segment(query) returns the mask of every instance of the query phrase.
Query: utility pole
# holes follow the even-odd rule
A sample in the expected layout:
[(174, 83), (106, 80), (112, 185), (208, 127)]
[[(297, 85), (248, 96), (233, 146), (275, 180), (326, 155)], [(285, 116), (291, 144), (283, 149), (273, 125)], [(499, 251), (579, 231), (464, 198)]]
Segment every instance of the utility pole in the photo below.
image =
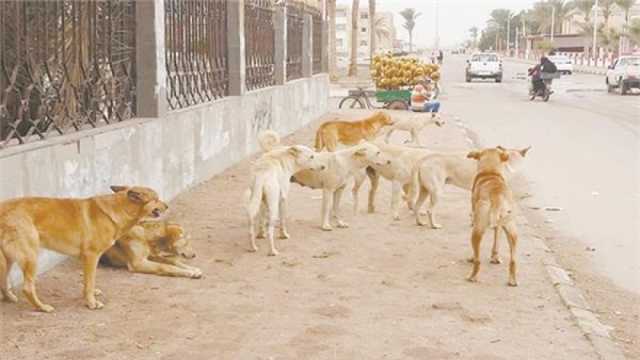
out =
[(509, 54), (510, 48), (510, 22), (511, 16), (512, 15), (508, 14), (507, 19), (507, 24), (506, 45), (507, 54)]
[(551, 28), (551, 33), (550, 37), (552, 44), (554, 40), (555, 26), (555, 6), (552, 5), (552, 11)]
[(515, 56), (518, 57), (519, 53), (519, 29), (516, 25), (515, 32), (516, 30), (515, 37)]
[(439, 11), (438, 0), (434, 0), (435, 12), (434, 10), (435, 16), (435, 49), (439, 50)]
[(598, 4), (598, 0), (596, 0), (595, 3), (594, 8), (594, 12), (593, 16), (594, 20), (593, 25), (594, 29), (593, 30), (593, 38), (592, 57), (596, 59), (597, 43), (597, 35), (598, 15), (598, 9), (599, 5)]

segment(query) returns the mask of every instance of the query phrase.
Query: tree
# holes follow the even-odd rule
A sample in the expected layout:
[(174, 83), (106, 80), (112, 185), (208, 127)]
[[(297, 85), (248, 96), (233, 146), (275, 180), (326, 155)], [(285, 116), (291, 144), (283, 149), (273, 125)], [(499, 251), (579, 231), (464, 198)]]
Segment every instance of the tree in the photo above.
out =
[(473, 48), (476, 48), (477, 46), (478, 34), (479, 30), (478, 27), (474, 26), (468, 30), (471, 36), (472, 41), (471, 44)]
[(573, 7), (579, 11), (584, 17), (584, 22), (589, 23), (591, 19), (590, 17), (594, 6), (595, 6), (595, 0), (574, 0), (573, 5)]
[(622, 9), (625, 15), (625, 27), (628, 27), (630, 23), (630, 16), (631, 8), (635, 5), (637, 1), (635, 0), (615, 0), (616, 5)]
[(327, 0), (326, 6), (329, 19), (329, 73), (331, 78), (334, 79), (337, 77), (336, 71), (337, 69), (337, 62), (336, 39), (336, 0)]
[[(539, 24), (537, 31), (541, 32), (558, 33), (562, 34), (562, 25), (565, 20), (567, 20), (574, 5), (574, 3), (563, 0), (548, 0), (546, 1), (540, 1), (534, 4), (533, 14)], [(554, 24), (554, 29), (551, 29), (552, 21)], [(552, 18), (552, 12), (554, 16)]]
[(369, 41), (370, 49), (370, 58), (373, 59), (376, 51), (376, 21), (375, 22), (376, 16), (376, 0), (369, 0), (369, 14), (368, 18), (369, 22), (369, 33), (370, 37)]
[(628, 26), (628, 35), (632, 42), (639, 46), (640, 46), (640, 18), (636, 18), (631, 21), (629, 28)]
[(409, 51), (412, 52), (413, 50), (413, 38), (412, 34), (415, 26), (415, 20), (422, 14), (411, 8), (407, 8), (400, 12), (400, 15), (404, 18), (405, 22), (402, 26), (409, 32)]
[(512, 12), (507, 9), (496, 9), (491, 12), (490, 17), (488, 21), (489, 26), (495, 28), (496, 32), (495, 33), (496, 50), (499, 50), (501, 42), (507, 38), (507, 30), (510, 20), (513, 16)]
[(358, 40), (359, 29), (358, 25), (359, 15), (359, 0), (353, 0), (352, 7), (352, 21), (351, 42), (351, 46), (350, 63), (348, 72), (348, 76), (357, 76), (358, 45), (359, 45)]
[(614, 4), (615, 6), (616, 0), (599, 0), (599, 7), (600, 7), (602, 11), (602, 15), (604, 19), (604, 23), (605, 29), (609, 30), (609, 20), (612, 14), (613, 10), (613, 8)]
[(376, 42), (385, 40), (389, 40), (392, 38), (393, 30), (393, 25), (389, 22), (388, 18), (383, 16), (377, 15), (375, 19), (375, 30), (374, 35), (375, 33)]

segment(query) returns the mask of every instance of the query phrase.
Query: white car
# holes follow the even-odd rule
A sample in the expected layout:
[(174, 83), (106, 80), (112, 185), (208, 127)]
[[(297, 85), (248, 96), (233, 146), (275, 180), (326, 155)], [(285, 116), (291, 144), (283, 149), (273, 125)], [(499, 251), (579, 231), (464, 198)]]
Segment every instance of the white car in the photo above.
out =
[(473, 55), (470, 60), (467, 60), (467, 64), (465, 76), (466, 82), (469, 82), (475, 78), (488, 79), (494, 79), (497, 83), (502, 82), (503, 72), (502, 62), (496, 53), (478, 53)]
[(564, 74), (572, 74), (574, 69), (573, 68), (573, 64), (570, 58), (566, 56), (562, 55), (551, 55), (553, 56), (548, 56), (549, 60), (555, 64), (559, 73)]
[(616, 88), (620, 89), (620, 93), (623, 95), (627, 93), (631, 88), (640, 88), (640, 55), (636, 55), (634, 56), (623, 56), (615, 60), (613, 64), (609, 66), (606, 76), (606, 83), (609, 92), (613, 92)]

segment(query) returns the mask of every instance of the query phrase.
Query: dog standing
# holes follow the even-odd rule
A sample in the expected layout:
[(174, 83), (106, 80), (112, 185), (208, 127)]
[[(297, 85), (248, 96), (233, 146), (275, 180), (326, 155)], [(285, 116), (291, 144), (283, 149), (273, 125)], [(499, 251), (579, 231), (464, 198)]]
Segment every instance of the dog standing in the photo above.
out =
[(179, 258), (193, 259), (196, 255), (191, 246), (189, 239), (181, 225), (161, 221), (143, 221), (136, 225), (123, 237), (117, 240), (113, 247), (107, 250), (101, 258), (101, 262), (117, 267), (127, 267), (130, 272), (190, 278), (200, 278), (202, 274), (201, 270), (182, 263)]
[(30, 303), (39, 310), (45, 312), (52, 312), (55, 308), (40, 301), (36, 291), (36, 277), (38, 250), (42, 247), (67, 255), (80, 258), (83, 262), (84, 274), (84, 295), (88, 309), (100, 309), (104, 305), (94, 297), (100, 293), (95, 287), (95, 273), (100, 256), (144, 217), (158, 217), (169, 207), (159, 199), (158, 194), (149, 188), (137, 187), (111, 186), (114, 194), (98, 196), (82, 199), (73, 199), (30, 197), (10, 200), (0, 203), (0, 290), (7, 301), (16, 302), (17, 298), (8, 287), (7, 276), (12, 264), (17, 263), (24, 275), (23, 292)]
[[(251, 251), (257, 251), (256, 238), (256, 225), (261, 228), (265, 220), (264, 217), (268, 217), (267, 230), (267, 236), (270, 243), (269, 255), (274, 256), (278, 254), (274, 242), (274, 229), (276, 222), (280, 219), (280, 236), (285, 239), (290, 237), (286, 227), (287, 201), (291, 176), (298, 171), (306, 169), (315, 170), (322, 170), (325, 166), (318, 161), (316, 152), (304, 145), (277, 147), (263, 154), (252, 166), (252, 173), (251, 186), (245, 193), (245, 205), (249, 221), (249, 232)], [(263, 146), (263, 140), (260, 145)]]
[(316, 151), (320, 151), (326, 148), (329, 151), (335, 151), (340, 144), (349, 146), (353, 146), (359, 144), (363, 140), (371, 141), (375, 139), (383, 127), (393, 125), (394, 121), (389, 114), (379, 111), (364, 119), (356, 121), (329, 121), (322, 124), (316, 132), (315, 145)]
[(411, 140), (404, 141), (406, 143), (410, 142), (421, 146), (419, 135), (422, 130), (428, 126), (434, 125), (441, 127), (445, 124), (438, 113), (433, 116), (421, 115), (416, 115), (409, 118), (399, 120), (390, 125), (385, 136), (385, 142), (389, 142), (391, 136), (394, 131), (405, 131), (411, 133)]
[(508, 286), (517, 286), (516, 273), (516, 248), (518, 238), (516, 224), (513, 214), (514, 204), (511, 190), (503, 175), (505, 164), (509, 159), (509, 153), (500, 148), (491, 148), (478, 151), (471, 151), (466, 157), (477, 160), (477, 173), (473, 181), (471, 198), (473, 223), (471, 241), (473, 252), (473, 268), (468, 280), (472, 282), (476, 281), (480, 266), (479, 249), (486, 228), (501, 228), (505, 231), (510, 247), (509, 278)]

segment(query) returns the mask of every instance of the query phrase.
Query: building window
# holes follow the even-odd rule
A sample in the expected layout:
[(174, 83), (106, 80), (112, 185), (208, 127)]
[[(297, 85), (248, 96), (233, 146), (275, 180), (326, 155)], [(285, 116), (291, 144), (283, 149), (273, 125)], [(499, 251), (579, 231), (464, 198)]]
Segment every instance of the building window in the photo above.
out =
[(361, 13), (360, 18), (363, 19), (368, 19), (368, 13)]
[(367, 32), (367, 28), (366, 27), (362, 27), (361, 30), (362, 33), (366, 33)]
[(336, 30), (341, 31), (345, 31), (346, 29), (346, 25), (344, 24), (340, 24), (336, 25)]
[(336, 39), (336, 43), (337, 47), (343, 47), (344, 42), (343, 39)]
[(367, 46), (368, 45), (367, 41), (361, 41), (360, 44), (360, 46)]

